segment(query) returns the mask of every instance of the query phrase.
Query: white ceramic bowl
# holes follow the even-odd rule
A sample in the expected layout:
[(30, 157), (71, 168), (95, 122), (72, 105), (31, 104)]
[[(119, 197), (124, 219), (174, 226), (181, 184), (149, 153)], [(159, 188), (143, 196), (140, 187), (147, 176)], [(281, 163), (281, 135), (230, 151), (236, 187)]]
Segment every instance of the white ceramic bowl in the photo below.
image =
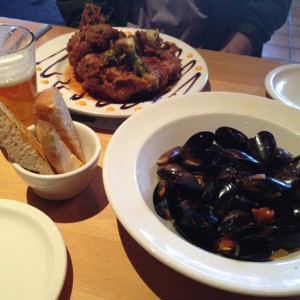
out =
[(111, 139), (105, 154), (103, 170), (104, 186), (109, 200), (119, 220), (136, 241), (157, 259), (179, 272), (193, 279), (217, 288), (238, 293), (261, 296), (283, 296), (300, 294), (300, 253), (298, 252), (276, 261), (259, 263), (240, 261), (223, 257), (203, 250), (191, 244), (182, 238), (173, 228), (170, 223), (163, 220), (156, 213), (153, 206), (152, 197), (153, 191), (158, 179), (156, 173), (157, 169), (156, 161), (161, 154), (170, 148), (184, 143), (192, 134), (204, 130), (214, 131), (221, 126), (231, 126), (251, 136), (262, 130), (267, 130), (273, 133), (277, 139), (278, 145), (291, 151), (295, 155), (300, 153), (300, 111), (266, 98), (243, 94), (216, 92), (202, 93), (177, 97), (166, 101), (157, 103), (151, 107), (132, 116), (120, 126)]
[[(18, 174), (32, 189), (36, 194), (43, 198), (50, 200), (64, 200), (76, 196), (86, 188), (89, 183), (97, 165), (101, 150), (101, 144), (98, 136), (92, 129), (85, 125), (77, 122), (74, 122), (75, 127), (82, 147), (86, 162), (83, 166), (73, 171), (67, 173), (52, 175), (42, 175), (31, 172), (23, 168), (19, 165), (15, 163), (11, 163)], [(34, 126), (30, 126), (29, 129), (34, 133)]]

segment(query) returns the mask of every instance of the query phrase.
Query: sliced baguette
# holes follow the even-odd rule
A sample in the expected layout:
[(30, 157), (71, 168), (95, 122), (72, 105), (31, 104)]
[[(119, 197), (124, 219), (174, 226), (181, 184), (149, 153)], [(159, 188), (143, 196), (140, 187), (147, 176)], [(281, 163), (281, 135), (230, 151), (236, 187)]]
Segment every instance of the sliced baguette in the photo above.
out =
[(43, 120), (53, 125), (57, 133), (65, 144), (76, 157), (83, 162), (85, 162), (84, 154), (83, 153), (76, 130), (74, 126), (68, 109), (61, 94), (58, 89), (54, 88), (49, 88), (39, 93), (36, 98), (33, 109), (33, 117), (35, 125), (37, 124), (39, 120)]
[(58, 175), (59, 174), (69, 172), (78, 168), (82, 166), (83, 162), (78, 159), (69, 149), (57, 133), (53, 125), (43, 120), (39, 120), (36, 125), (36, 131), (39, 142), (42, 144), (45, 155), (48, 160)]
[(47, 175), (55, 174), (53, 170), (47, 160), (45, 156), (41, 145), (33, 135), (25, 126), (10, 110), (3, 102), (0, 102), (0, 143), (5, 149), (11, 161), (18, 163), (23, 168), (36, 173)]

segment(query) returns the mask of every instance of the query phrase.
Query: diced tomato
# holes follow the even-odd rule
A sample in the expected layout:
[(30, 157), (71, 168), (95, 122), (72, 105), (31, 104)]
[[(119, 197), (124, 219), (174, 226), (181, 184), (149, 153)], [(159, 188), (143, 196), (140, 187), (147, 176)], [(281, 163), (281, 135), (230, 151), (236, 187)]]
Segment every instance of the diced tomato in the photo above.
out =
[(255, 223), (258, 224), (267, 223), (273, 220), (275, 212), (269, 208), (267, 207), (264, 207), (260, 208), (253, 208), (252, 211)]

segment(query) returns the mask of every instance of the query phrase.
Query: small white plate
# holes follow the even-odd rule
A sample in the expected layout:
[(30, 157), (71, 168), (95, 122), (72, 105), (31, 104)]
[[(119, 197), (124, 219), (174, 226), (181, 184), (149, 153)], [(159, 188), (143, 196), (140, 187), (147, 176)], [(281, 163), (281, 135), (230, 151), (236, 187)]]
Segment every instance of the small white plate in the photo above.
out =
[(65, 280), (67, 265), (67, 257), (66, 248), (62, 237), (58, 229), (51, 219), (39, 210), (27, 204), (12, 200), (0, 199), (0, 226), (1, 230), (0, 239), (0, 259), (1, 263), (0, 272), (0, 299), (13, 300), (24, 299), (48, 300), (58, 299)]
[(290, 64), (288, 65), (284, 65), (276, 68), (270, 71), (267, 75), (265, 81), (265, 87), (270, 96), (274, 99), (282, 102), (290, 106), (300, 109), (300, 64)]
[[(173, 86), (171, 90), (157, 99), (146, 101), (142, 100), (136, 103), (120, 104), (110, 103), (93, 99), (82, 98), (73, 91), (67, 88), (63, 78), (62, 74), (68, 64), (67, 53), (65, 49), (68, 41), (74, 33), (69, 33), (53, 39), (47, 42), (37, 49), (36, 53), (38, 90), (41, 91), (47, 88), (54, 86), (58, 87), (63, 96), (67, 106), (71, 111), (95, 117), (118, 118), (126, 118), (138, 111), (150, 106), (154, 103), (167, 99), (175, 95), (179, 95), (197, 93), (203, 89), (208, 79), (208, 71), (206, 63), (198, 51), (180, 40), (165, 34), (160, 33), (160, 37), (165, 41), (174, 42), (181, 50), (180, 57), (182, 60), (182, 76), (178, 82)], [(139, 29), (127, 28), (117, 28), (117, 29), (133, 33)], [(47, 78), (43, 78), (42, 74), (46, 74)]]

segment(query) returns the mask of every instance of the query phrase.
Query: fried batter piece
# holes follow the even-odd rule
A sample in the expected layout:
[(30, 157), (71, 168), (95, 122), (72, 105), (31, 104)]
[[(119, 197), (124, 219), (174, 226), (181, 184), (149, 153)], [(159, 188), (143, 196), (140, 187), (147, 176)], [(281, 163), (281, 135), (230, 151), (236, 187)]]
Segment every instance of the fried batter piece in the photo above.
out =
[(101, 10), (99, 6), (91, 4), (87, 4), (82, 15), (80, 26), (80, 30), (73, 35), (68, 42), (67, 47), (68, 56), (69, 60), (71, 66), (76, 67), (79, 61), (86, 55), (90, 53), (101, 53), (111, 48), (116, 40), (126, 35), (124, 33), (113, 28), (109, 25), (105, 23), (105, 19), (101, 14)]
[(97, 5), (86, 5), (81, 17), (80, 26), (80, 28), (84, 28), (86, 26), (91, 25), (104, 24), (105, 22), (105, 18), (102, 16), (101, 11), (101, 7)]
[(96, 98), (100, 98), (108, 100), (112, 102), (123, 103), (131, 100), (138, 95), (143, 95), (152, 93), (160, 90), (172, 82), (178, 80), (181, 76), (181, 60), (175, 55), (179, 50), (177, 46), (173, 43), (163, 42), (159, 35), (159, 30), (137, 31), (136, 34), (128, 37), (123, 32), (113, 28), (109, 25), (104, 23), (104, 18), (101, 14), (101, 10), (99, 6), (92, 4), (86, 4), (85, 8), (81, 21), (80, 30), (71, 37), (68, 43), (67, 48), (69, 61), (78, 79), (82, 84), (83, 88)]
[(159, 30), (148, 30), (146, 31), (137, 31), (135, 34), (136, 40), (136, 44), (142, 58), (143, 62), (149, 69), (160, 73), (160, 85), (163, 86), (169, 82), (178, 80), (181, 76), (180, 69), (181, 71), (181, 60), (175, 55), (180, 50), (175, 43), (168, 42), (164, 42), (159, 36)]

